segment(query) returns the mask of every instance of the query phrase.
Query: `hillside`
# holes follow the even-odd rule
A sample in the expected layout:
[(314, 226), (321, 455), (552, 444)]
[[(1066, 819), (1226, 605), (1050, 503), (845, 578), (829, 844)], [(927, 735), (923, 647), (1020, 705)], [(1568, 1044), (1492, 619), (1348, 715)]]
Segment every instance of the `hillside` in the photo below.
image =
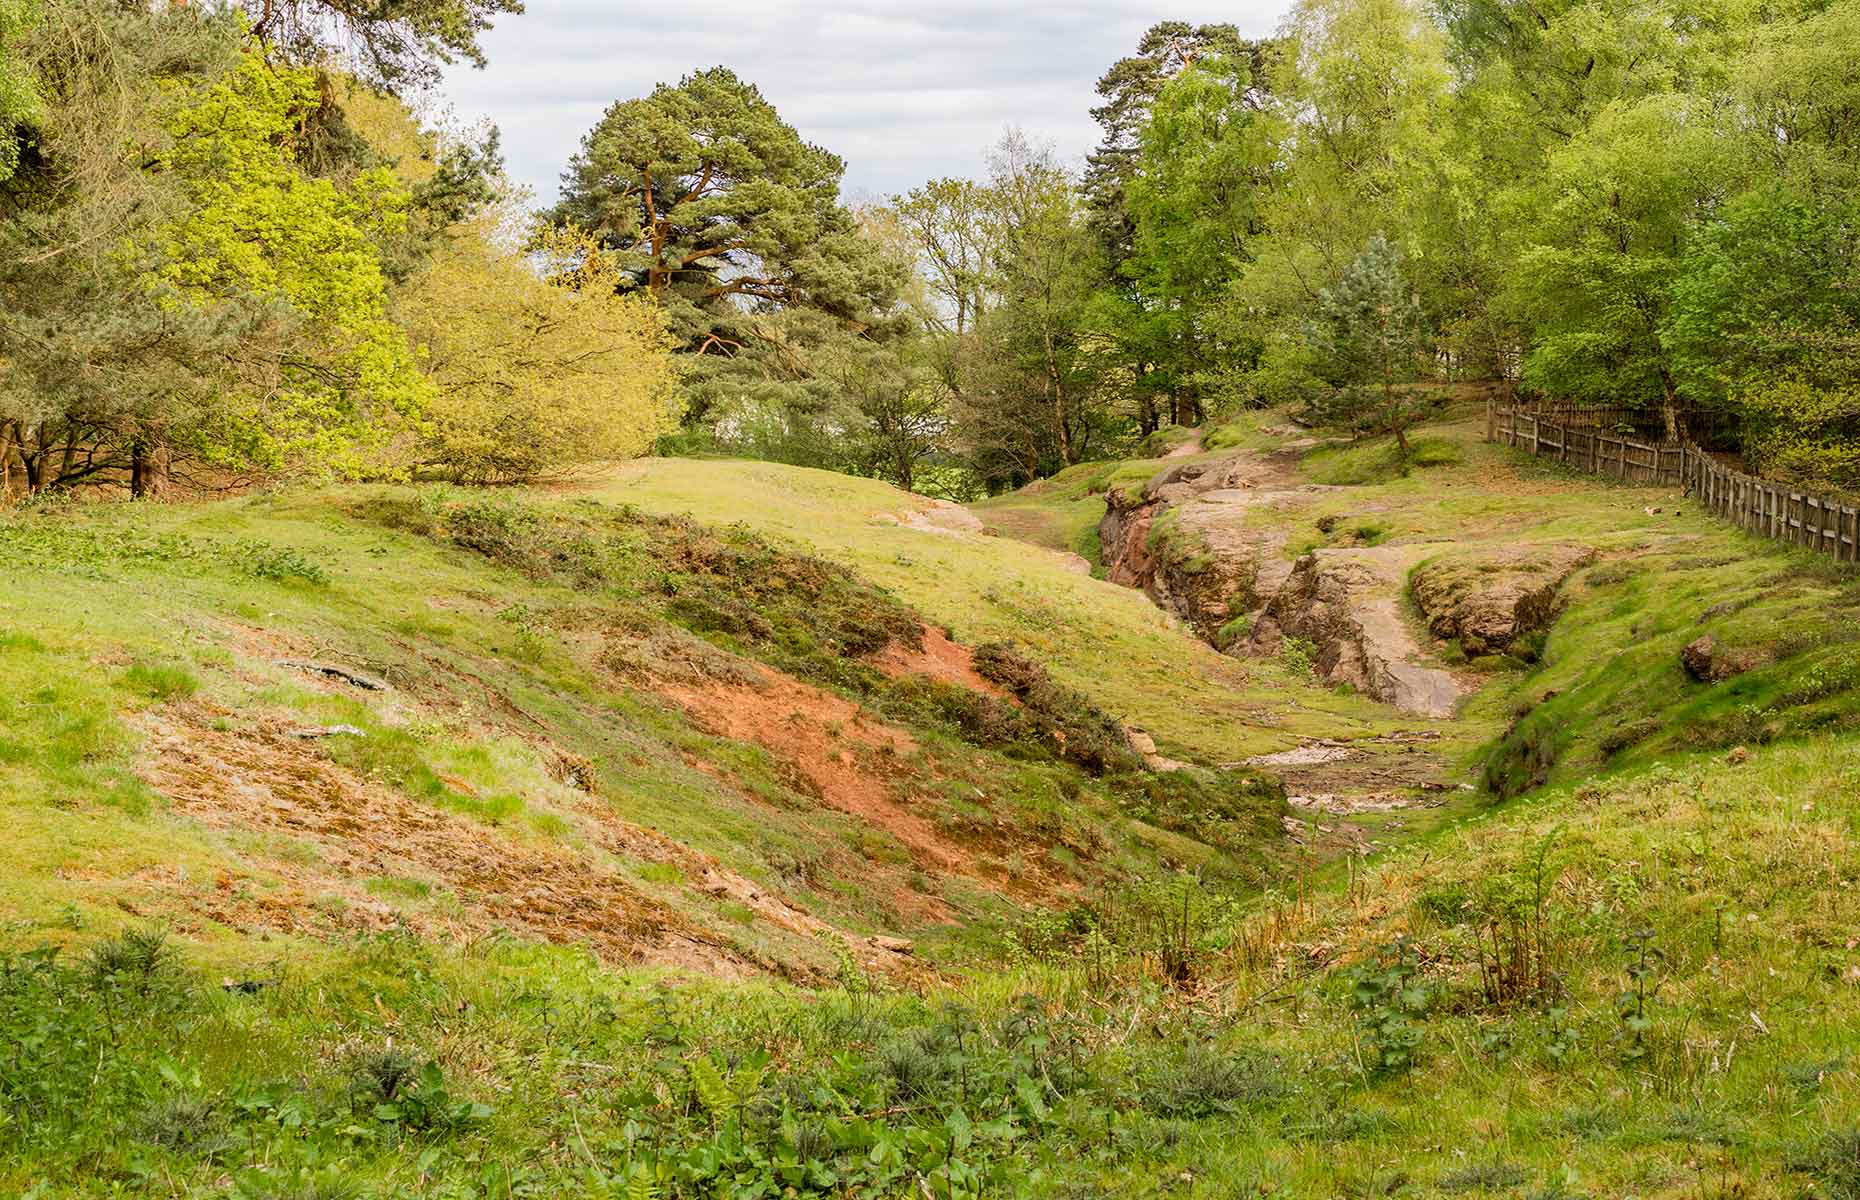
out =
[[(1824, 564), (1714, 525), (1673, 495), (1597, 484), (1481, 444), (1470, 415), (1423, 430), (1405, 474), (1380, 445), (1315, 442), (1270, 414), (1203, 434), (1175, 457), (1086, 467), (966, 513), (862, 479), (748, 462), (648, 459), (573, 485), (494, 492), (404, 486), (285, 491), (198, 504), (42, 506), (0, 519), (0, 795), (9, 825), (0, 877), (0, 1191), (50, 1196), (961, 1195), (1860, 1195), (1853, 920), (1855, 585)], [(1459, 695), (1451, 715), (1404, 710), (1375, 696), (1370, 609)], [(1364, 562), (1387, 566), (1357, 590), (1297, 579)], [(1499, 632), (1477, 597), (1539, 596)]]

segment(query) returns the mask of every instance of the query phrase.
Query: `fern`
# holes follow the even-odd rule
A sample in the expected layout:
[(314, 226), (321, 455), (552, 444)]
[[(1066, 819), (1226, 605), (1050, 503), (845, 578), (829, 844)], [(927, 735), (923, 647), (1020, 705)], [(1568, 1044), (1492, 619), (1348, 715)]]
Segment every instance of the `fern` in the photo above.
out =
[(707, 1111), (715, 1117), (728, 1115), (735, 1107), (735, 1098), (731, 1088), (712, 1061), (707, 1057), (693, 1060), (688, 1066), (697, 1096)]
[(640, 1169), (633, 1172), (626, 1183), (625, 1200), (656, 1200), (658, 1189), (646, 1170)]

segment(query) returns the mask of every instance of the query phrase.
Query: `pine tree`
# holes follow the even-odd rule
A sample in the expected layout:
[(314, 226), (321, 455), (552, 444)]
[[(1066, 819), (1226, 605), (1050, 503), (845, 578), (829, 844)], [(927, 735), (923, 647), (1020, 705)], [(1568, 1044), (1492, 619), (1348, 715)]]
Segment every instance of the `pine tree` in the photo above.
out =
[(1378, 232), (1343, 272), (1334, 286), (1321, 291), (1307, 326), (1307, 337), (1319, 355), (1319, 372), (1333, 389), (1315, 405), (1325, 423), (1347, 426), (1360, 432), (1393, 433), (1403, 458), (1408, 454), (1407, 430), (1425, 414), (1428, 404), (1408, 390), (1397, 390), (1414, 378), (1423, 329), (1422, 309), (1403, 273), (1400, 252)]

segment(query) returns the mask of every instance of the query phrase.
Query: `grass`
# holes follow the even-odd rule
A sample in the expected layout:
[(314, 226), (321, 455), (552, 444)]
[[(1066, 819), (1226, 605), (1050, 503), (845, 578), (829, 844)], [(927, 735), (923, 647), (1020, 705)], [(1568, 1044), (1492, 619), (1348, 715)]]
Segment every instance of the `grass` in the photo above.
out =
[[(1671, 495), (1575, 479), (1479, 443), (1467, 417), (1421, 431), (1456, 450), (1409, 474), (1377, 474), (1275, 516), (1327, 544), (1594, 545), (1535, 661), (1489, 677), (1445, 739), (1500, 785), (1343, 862), (1261, 854), (1284, 814), (1250, 777), (1092, 774), (1051, 733), (971, 726), (936, 688), (898, 684), (846, 650), (921, 615), (972, 644), (1007, 638), (1031, 652), (991, 667), (1048, 714), (1104, 706), (1207, 760), (1413, 724), (1298, 678), (1298, 664), (1237, 663), (1194, 641), (1150, 605), (1006, 537), (955, 536), (882, 521), (916, 502), (872, 482), (728, 461), (639, 463), (584, 488), (496, 495), (390, 488), (268, 494), (198, 506), (105, 506), (1, 520), (0, 705), (0, 1195), (224, 1197), (711, 1196), (728, 1187), (800, 1196), (1377, 1195), (1839, 1197), (1860, 1189), (1860, 1008), (1856, 583), (1833, 565), (1728, 530)], [(695, 722), (654, 687), (752, 679), (774, 667), (912, 732), (914, 749), (846, 751), (888, 777), (900, 804), (983, 866), (972, 873), (940, 871), (897, 833), (825, 805), (778, 751)], [(618, 894), (608, 920), (645, 922), (733, 958), (630, 962), (589, 932), (551, 937), (544, 917)], [(1139, 476), (1150, 464), (1095, 466), (1020, 499), (1028, 524), (1082, 522), (1092, 480)], [(293, 822), (240, 824), (240, 789), (295, 779)], [(1714, 684), (1687, 675), (1678, 651), (1704, 633), (1751, 668)], [(388, 681), (387, 693), (348, 689), (277, 662), (336, 661)], [(875, 966), (868, 933), (910, 936), (915, 971)], [(190, 763), (223, 788), (217, 807), (174, 799)], [(1307, 470), (1362, 469), (1373, 449), (1313, 456)], [(1239, 423), (1233, 445), (1270, 445), (1265, 413)], [(391, 855), (372, 831), (407, 821)], [(1002, 887), (1064, 879), (1034, 897)]]
[[(463, 1194), (463, 1188), (620, 1193), (644, 1173), (664, 1195), (708, 1195), (721, 1169), (770, 1179), (799, 1168), (799, 1193), (885, 1195), (920, 1171), (931, 1190), (1039, 1196), (1138, 1189), (1161, 1177), (1194, 1196), (1373, 1192), (1766, 1197), (1845, 1193), (1860, 1090), (1845, 1050), (1859, 1032), (1845, 931), (1855, 917), (1854, 800), (1840, 781), (1860, 767), (1852, 741), (1825, 739), (1762, 752), (1735, 770), (1698, 756), (1623, 775), (1602, 787), (1558, 788), (1380, 859), (1353, 885), (1211, 910), (1190, 892), (1185, 953), (1196, 987), (1175, 991), (1139, 930), (1163, 910), (1095, 909), (1109, 949), (1063, 930), (1018, 966), (978, 973), (924, 997), (852, 975), (847, 988), (807, 997), (773, 985), (687, 983), (670, 989), (651, 973), (614, 973), (581, 953), (501, 939), (453, 950), (394, 934), (341, 942), (319, 959), (278, 970), (257, 957), (228, 990), (174, 960), (145, 971), (121, 951), (103, 976), (82, 956), (8, 961), (0, 1030), (31, 1048), (10, 1060), (9, 1125), (0, 1126), (0, 1188), (75, 1195), (96, 1178), (160, 1178), (171, 1195), (215, 1195), (229, 1169), (256, 1195), (316, 1183), (371, 1194)], [(1429, 999), (1412, 1020), (1412, 1062), (1391, 1075), (1364, 1069), (1350, 966), (1404, 935)], [(1480, 964), (1488, 921), (1500, 929), (1540, 880), (1550, 993), (1492, 1000)], [(1641, 961), (1649, 962), (1641, 1028), (1622, 1015)], [(382, 1099), (387, 1046), (407, 1091)], [(383, 880), (383, 893), (417, 896), (418, 887)]]
[[(623, 467), (595, 491), (603, 499), (718, 522), (736, 521), (855, 568), (971, 643), (1006, 638), (1024, 646), (1068, 686), (1086, 688), (1109, 711), (1148, 730), (1169, 751), (1207, 761), (1231, 761), (1288, 747), (1300, 737), (1382, 731), (1393, 725), (1385, 709), (1301, 682), (1269, 663), (1242, 664), (1199, 642), (1137, 593), (1080, 574), (1057, 557), (1029, 553), (1024, 544), (1005, 538), (954, 537), (878, 520), (918, 503), (882, 483), (820, 472), (729, 461), (649, 460)], [(1055, 500), (1081, 480), (1062, 476)]]

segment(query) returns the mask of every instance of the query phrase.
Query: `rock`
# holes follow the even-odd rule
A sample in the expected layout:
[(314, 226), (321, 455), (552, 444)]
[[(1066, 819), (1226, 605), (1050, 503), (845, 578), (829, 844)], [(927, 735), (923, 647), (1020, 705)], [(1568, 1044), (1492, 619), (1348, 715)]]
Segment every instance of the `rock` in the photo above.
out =
[(367, 691), (384, 691), (389, 690), (386, 682), (336, 664), (287, 659), (274, 660), (274, 665), (319, 675), (342, 682)]
[(891, 953), (906, 956), (914, 955), (914, 943), (906, 939), (884, 936), (874, 936), (871, 940), (871, 944), (876, 948)]
[(1412, 547), (1382, 547), (1366, 549), (1318, 549), (1299, 558), (1286, 582), (1272, 598), (1247, 644), (1248, 653), (1265, 656), (1286, 637), (1299, 638), (1314, 646), (1313, 668), (1327, 683), (1348, 685), (1408, 712), (1433, 717), (1451, 716), (1459, 694), (1457, 683), (1447, 671), (1415, 662), (1422, 652), (1401, 617), (1397, 599), (1408, 563), (1418, 551)]
[(1762, 649), (1728, 649), (1719, 645), (1712, 635), (1704, 635), (1685, 646), (1680, 653), (1681, 662), (1687, 673), (1696, 680), (1707, 683), (1718, 683), (1770, 663), (1774, 657), (1770, 651)]
[(1509, 648), (1521, 635), (1548, 626), (1555, 618), (1560, 588), (1572, 573), (1594, 562), (1597, 553), (1590, 547), (1566, 545), (1532, 545), (1449, 553), (1419, 566), (1409, 578), (1410, 594), (1428, 620), (1430, 633), (1442, 639), (1458, 638), (1469, 657), (1499, 653)]
[(1434, 716), (1451, 716), (1459, 696), (1458, 686), (1451, 676), (1442, 670), (1395, 662), (1384, 662), (1378, 667), (1379, 675), (1371, 681), (1371, 693), (1405, 712)]
[(1143, 730), (1134, 726), (1125, 726), (1124, 731), (1127, 743), (1132, 751), (1141, 756), (1147, 757), (1157, 754), (1157, 748), (1153, 738)]

